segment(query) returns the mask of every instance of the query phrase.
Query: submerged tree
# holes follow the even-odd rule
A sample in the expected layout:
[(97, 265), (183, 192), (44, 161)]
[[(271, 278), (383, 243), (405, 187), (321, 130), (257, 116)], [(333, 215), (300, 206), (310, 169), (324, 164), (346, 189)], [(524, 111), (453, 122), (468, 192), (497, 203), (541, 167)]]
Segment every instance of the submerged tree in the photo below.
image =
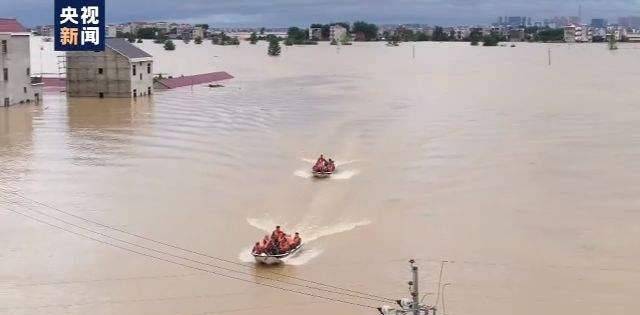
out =
[(361, 35), (361, 39), (368, 41), (377, 40), (378, 28), (375, 24), (371, 24), (363, 21), (357, 21), (353, 23), (352, 32), (356, 34), (360, 33)]
[(273, 39), (269, 42), (268, 51), (268, 55), (271, 56), (279, 56), (281, 52), (281, 48), (278, 40), (277, 39)]
[(166, 40), (164, 44), (164, 49), (170, 51), (175, 50), (175, 45), (172, 40)]
[(249, 39), (251, 45), (252, 44), (256, 44), (258, 40), (258, 38), (256, 32), (252, 32)]
[(489, 35), (486, 35), (483, 40), (483, 46), (496, 46), (498, 45), (500, 41), (500, 37), (497, 34), (493, 33)]
[(198, 37), (195, 37), (194, 42), (196, 44), (202, 44), (202, 40), (203, 41), (201, 37), (200, 36), (196, 36)]
[(618, 49), (617, 45), (616, 36), (614, 32), (613, 32), (609, 35), (609, 39), (608, 44), (610, 50), (616, 50)]
[(439, 26), (436, 26), (433, 33), (432, 40), (435, 41), (448, 41), (450, 40), (449, 36), (445, 33), (443, 28)]
[(351, 45), (351, 41), (352, 39), (350, 35), (351, 34), (345, 33), (340, 37), (340, 44), (345, 45)]
[(478, 29), (473, 29), (470, 34), (469, 38), (472, 46), (478, 46), (479, 44), (479, 42), (482, 38), (482, 34), (480, 30)]

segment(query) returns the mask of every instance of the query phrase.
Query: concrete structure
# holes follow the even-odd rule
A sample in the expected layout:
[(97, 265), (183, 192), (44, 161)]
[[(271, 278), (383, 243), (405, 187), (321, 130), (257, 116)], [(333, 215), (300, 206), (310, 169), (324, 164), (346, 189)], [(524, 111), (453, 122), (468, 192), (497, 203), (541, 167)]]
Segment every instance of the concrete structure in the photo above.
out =
[(509, 40), (513, 42), (521, 42), (525, 40), (525, 30), (523, 29), (513, 29), (509, 30)]
[(152, 26), (160, 30), (165, 32), (166, 33), (170, 31), (170, 23), (166, 22), (155, 22)]
[(202, 39), (206, 38), (205, 37), (205, 30), (201, 27), (194, 27), (192, 33), (192, 37), (195, 38), (199, 37)]
[(317, 40), (315, 41), (322, 40), (322, 28), (314, 28), (310, 27), (309, 30), (309, 38), (312, 40)]
[(106, 28), (106, 37), (116, 37), (117, 35), (117, 26), (113, 25), (108, 25)]
[(343, 27), (339, 25), (332, 25), (330, 28), (330, 35), (329, 40), (332, 41), (334, 40), (339, 41), (347, 32), (346, 28)]
[(575, 43), (576, 41), (576, 29), (575, 25), (571, 24), (564, 27), (564, 41), (568, 43)]
[(41, 83), (32, 81), (30, 65), (30, 34), (16, 19), (10, 19), (0, 18), (0, 106), (7, 106), (15, 104), (34, 101), (39, 102), (41, 95)]
[(67, 92), (70, 97), (134, 97), (153, 94), (153, 57), (124, 39), (120, 38), (107, 38), (105, 42), (105, 52), (66, 52), (67, 78)]
[(627, 33), (625, 37), (625, 39), (629, 42), (640, 42), (640, 33)]
[(564, 27), (564, 41), (568, 43), (584, 42), (588, 42), (591, 40), (592, 34), (586, 26), (581, 25), (569, 24)]

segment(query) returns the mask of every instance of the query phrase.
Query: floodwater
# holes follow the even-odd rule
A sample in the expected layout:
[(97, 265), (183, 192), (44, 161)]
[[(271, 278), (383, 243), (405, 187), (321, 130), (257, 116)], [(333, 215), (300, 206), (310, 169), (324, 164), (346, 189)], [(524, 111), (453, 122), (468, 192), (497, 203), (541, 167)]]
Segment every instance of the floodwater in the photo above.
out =
[[(284, 48), (280, 58), (266, 57), (266, 44), (226, 47), (177, 43), (177, 51), (169, 52), (148, 41), (140, 45), (156, 57), (156, 71), (174, 75), (224, 70), (237, 77), (218, 90), (197, 86), (157, 93), (150, 99), (67, 99), (61, 92), (47, 91), (42, 106), (20, 105), (0, 111), (0, 314), (377, 314), (374, 309), (300, 295), (162, 261), (97, 242), (108, 241), (133, 250), (247, 280), (371, 306), (384, 303), (262, 279), (297, 281), (272, 272), (392, 298), (407, 297), (408, 259), (415, 258), (420, 268), (420, 288), (429, 304), (435, 302), (441, 260), (453, 260), (444, 267), (443, 283), (451, 283), (441, 295), (440, 314), (633, 314), (640, 306), (640, 93), (639, 49), (631, 45), (612, 52), (603, 45), (562, 45), (520, 44), (516, 47), (473, 47), (463, 43), (423, 43), (411, 44), (385, 48), (384, 43), (360, 43), (338, 49), (328, 45)], [(280, 267), (254, 269), (198, 256), (92, 224), (47, 206), (133, 233), (238, 263), (251, 263), (247, 247), (279, 223), (288, 231), (301, 231), (306, 249)], [(336, 177), (322, 181), (309, 177), (310, 162), (322, 152), (341, 163)], [(33, 41), (33, 69), (56, 73), (56, 59), (49, 45), (40, 53), (38, 38)], [(89, 236), (92, 240), (37, 222), (34, 218)], [(131, 243), (155, 249), (178, 257), (134, 247)], [(215, 268), (211, 265), (245, 271), (248, 275)], [(122, 244), (104, 235), (128, 241)], [(550, 47), (553, 65), (547, 64)]]

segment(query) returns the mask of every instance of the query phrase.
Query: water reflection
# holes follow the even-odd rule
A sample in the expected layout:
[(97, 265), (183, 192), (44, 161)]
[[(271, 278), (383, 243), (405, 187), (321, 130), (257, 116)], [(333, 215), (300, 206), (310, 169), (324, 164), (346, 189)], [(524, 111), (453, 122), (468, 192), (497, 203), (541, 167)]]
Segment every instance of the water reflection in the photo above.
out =
[(69, 133), (70, 138), (67, 144), (73, 155), (74, 163), (82, 165), (101, 165), (121, 163), (124, 158), (131, 156), (131, 147), (133, 135), (142, 134), (148, 131), (148, 127), (153, 116), (153, 97), (142, 97), (137, 99), (121, 98), (67, 98), (67, 110)]
[(42, 114), (42, 107), (25, 104), (4, 108), (0, 108), (0, 182), (12, 182), (20, 178), (28, 168), (28, 164), (33, 153), (34, 119)]

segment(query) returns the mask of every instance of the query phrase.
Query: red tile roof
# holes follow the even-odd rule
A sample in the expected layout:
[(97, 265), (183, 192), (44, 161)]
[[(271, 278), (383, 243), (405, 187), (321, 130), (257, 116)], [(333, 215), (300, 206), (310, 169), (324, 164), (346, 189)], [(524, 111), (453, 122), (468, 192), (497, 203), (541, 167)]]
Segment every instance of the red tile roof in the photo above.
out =
[(0, 32), (14, 32), (16, 33), (21, 32), (25, 32), (27, 31), (25, 27), (20, 24), (16, 19), (10, 18), (0, 18)]
[(214, 72), (212, 73), (208, 73), (196, 75), (189, 76), (185, 76), (163, 79), (158, 82), (166, 87), (166, 88), (171, 89), (179, 87), (187, 86), (206, 83), (234, 78), (233, 76), (225, 72)]

